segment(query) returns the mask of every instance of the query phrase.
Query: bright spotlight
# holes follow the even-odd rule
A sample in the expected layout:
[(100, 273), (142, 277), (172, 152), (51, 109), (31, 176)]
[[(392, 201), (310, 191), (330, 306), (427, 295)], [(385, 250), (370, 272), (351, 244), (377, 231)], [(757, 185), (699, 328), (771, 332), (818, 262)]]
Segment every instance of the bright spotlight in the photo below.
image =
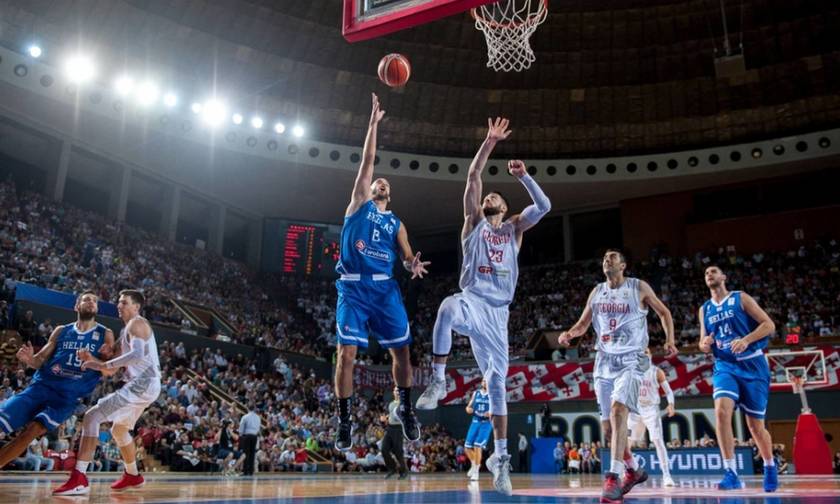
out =
[(156, 102), (159, 96), (159, 90), (156, 84), (147, 80), (139, 86), (137, 90), (136, 97), (139, 103), (144, 106), (148, 106)]
[(227, 110), (225, 104), (217, 100), (213, 99), (206, 102), (203, 110), (202, 117), (206, 123), (212, 126), (218, 125), (224, 120), (227, 115)]
[(128, 76), (121, 76), (116, 79), (114, 86), (116, 90), (119, 95), (124, 96), (130, 93), (134, 90), (134, 82), (132, 78)]
[(33, 58), (39, 58), (42, 54), (42, 50), (39, 46), (35, 45), (33, 45), (28, 48), (28, 54)]
[(96, 71), (93, 63), (89, 57), (81, 55), (76, 55), (67, 59), (64, 65), (64, 72), (69, 81), (76, 84), (81, 84), (89, 81), (93, 79), (96, 73)]
[(250, 122), (252, 127), (256, 129), (260, 129), (262, 128), (264, 123), (262, 119), (259, 117), (253, 117)]
[(292, 132), (294, 136), (299, 138), (300, 137), (304, 136), (305, 132), (304, 128), (300, 125), (296, 125), (295, 127), (294, 125)]
[(177, 96), (173, 93), (170, 92), (165, 94), (163, 100), (164, 104), (168, 107), (173, 107), (178, 104), (177, 103)]
[(191, 109), (194, 114), (200, 114), (203, 108), (201, 103), (195, 102), (191, 104)]
[(281, 134), (285, 131), (286, 127), (285, 126), (282, 122), (279, 122), (274, 125), (274, 129), (276, 133)]
[(237, 125), (240, 125), (243, 121), (243, 116), (238, 113), (234, 113), (232, 117), (232, 122)]

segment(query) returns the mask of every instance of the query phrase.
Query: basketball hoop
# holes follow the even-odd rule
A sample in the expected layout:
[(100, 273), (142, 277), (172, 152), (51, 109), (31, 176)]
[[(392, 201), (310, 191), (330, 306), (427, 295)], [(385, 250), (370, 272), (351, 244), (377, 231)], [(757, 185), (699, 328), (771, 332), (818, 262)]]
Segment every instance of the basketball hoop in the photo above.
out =
[(471, 14), (475, 20), (475, 27), (484, 33), (488, 49), (488, 58), (487, 67), (499, 71), (520, 71), (528, 69), (535, 60), (535, 56), (530, 46), (529, 39), (539, 25), (546, 21), (548, 0), (499, 0), (499, 1), (471, 9)]

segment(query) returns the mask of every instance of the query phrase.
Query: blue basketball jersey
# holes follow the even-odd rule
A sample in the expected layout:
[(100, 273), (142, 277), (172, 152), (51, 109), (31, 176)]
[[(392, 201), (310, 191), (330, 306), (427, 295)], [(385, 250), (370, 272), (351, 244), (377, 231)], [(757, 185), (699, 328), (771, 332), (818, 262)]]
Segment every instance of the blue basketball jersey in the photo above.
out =
[(717, 361), (723, 361), (734, 363), (754, 358), (762, 354), (762, 350), (768, 346), (768, 337), (763, 338), (750, 344), (745, 351), (740, 354), (734, 354), (730, 348), (732, 341), (744, 337), (753, 331), (759, 325), (743, 310), (740, 291), (733, 291), (718, 304), (711, 299), (706, 301), (703, 306), (704, 324), (706, 335), (714, 337), (713, 353)]
[(79, 332), (75, 324), (66, 325), (58, 337), (52, 357), (36, 371), (32, 383), (42, 383), (59, 392), (72, 397), (78, 398), (86, 396), (93, 392), (101, 376), (100, 372), (89, 370), (81, 371), (82, 362), (78, 359), (76, 352), (81, 349), (88, 349), (96, 358), (101, 358), (99, 351), (104, 343), (107, 328), (101, 324), (97, 324), (86, 332)]
[(474, 392), (473, 401), (474, 417), (483, 421), (489, 419), (483, 415), (490, 411), (490, 407), (489, 394), (482, 393), (480, 389)]
[(381, 212), (373, 201), (369, 200), (358, 210), (353, 214), (345, 217), (341, 235), (340, 257), (335, 269), (338, 273), (344, 275), (371, 275), (378, 274), (391, 276), (393, 267), (398, 258), (397, 234), (400, 226), (400, 221), (391, 211)]

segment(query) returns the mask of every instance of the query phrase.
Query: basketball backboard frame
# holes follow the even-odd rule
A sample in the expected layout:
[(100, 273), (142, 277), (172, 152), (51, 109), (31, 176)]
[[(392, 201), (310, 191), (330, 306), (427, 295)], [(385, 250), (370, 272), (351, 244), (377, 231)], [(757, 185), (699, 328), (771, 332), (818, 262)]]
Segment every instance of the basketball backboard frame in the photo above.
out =
[(485, 4), (493, 3), (498, 0), (343, 0), (343, 22), (342, 31), (343, 35), (348, 42), (357, 42), (386, 35), (398, 31), (460, 13)]
[[(790, 389), (796, 393), (796, 388), (791, 377), (804, 378), (802, 385), (803, 389), (815, 387), (828, 384), (828, 376), (826, 372), (825, 357), (823, 350), (795, 350), (791, 351), (769, 352), (766, 355), (771, 374), (771, 390), (778, 390)], [(775, 370), (781, 366), (784, 370), (784, 382), (774, 380), (776, 376)]]

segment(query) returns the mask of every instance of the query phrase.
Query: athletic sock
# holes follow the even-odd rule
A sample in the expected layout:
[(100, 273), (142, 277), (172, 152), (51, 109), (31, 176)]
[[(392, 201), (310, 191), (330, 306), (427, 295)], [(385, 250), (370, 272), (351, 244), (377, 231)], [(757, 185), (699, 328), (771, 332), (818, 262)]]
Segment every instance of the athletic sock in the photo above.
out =
[(626, 466), (624, 462), (620, 460), (613, 459), (611, 463), (611, 468), (610, 472), (614, 473), (618, 475), (622, 475), (625, 471)]
[(763, 460), (765, 468), (766, 467), (771, 467), (775, 466), (775, 462), (773, 458), (769, 459), (765, 459)]
[(736, 461), (733, 457), (733, 459), (724, 459), (724, 468), (733, 471), (737, 476), (737, 468)]
[(638, 465), (635, 459), (636, 458), (631, 455), (627, 456), (625, 455), (624, 461), (624, 465), (628, 468), (634, 471), (638, 469)]
[(127, 474), (135, 476), (139, 474), (136, 461), (131, 463), (127, 463), (123, 465), (125, 465), (125, 471)]
[(86, 461), (78, 460), (77, 458), (75, 469), (79, 472), (83, 474), (86, 474), (90, 461)]
[(441, 381), (445, 380), (445, 373), (446, 363), (433, 363), (432, 365), (434, 373), (434, 376), (437, 381)]
[(508, 454), (507, 447), (507, 438), (503, 439), (496, 439), (494, 442), (494, 447), (495, 453), (499, 456), (506, 455)]

